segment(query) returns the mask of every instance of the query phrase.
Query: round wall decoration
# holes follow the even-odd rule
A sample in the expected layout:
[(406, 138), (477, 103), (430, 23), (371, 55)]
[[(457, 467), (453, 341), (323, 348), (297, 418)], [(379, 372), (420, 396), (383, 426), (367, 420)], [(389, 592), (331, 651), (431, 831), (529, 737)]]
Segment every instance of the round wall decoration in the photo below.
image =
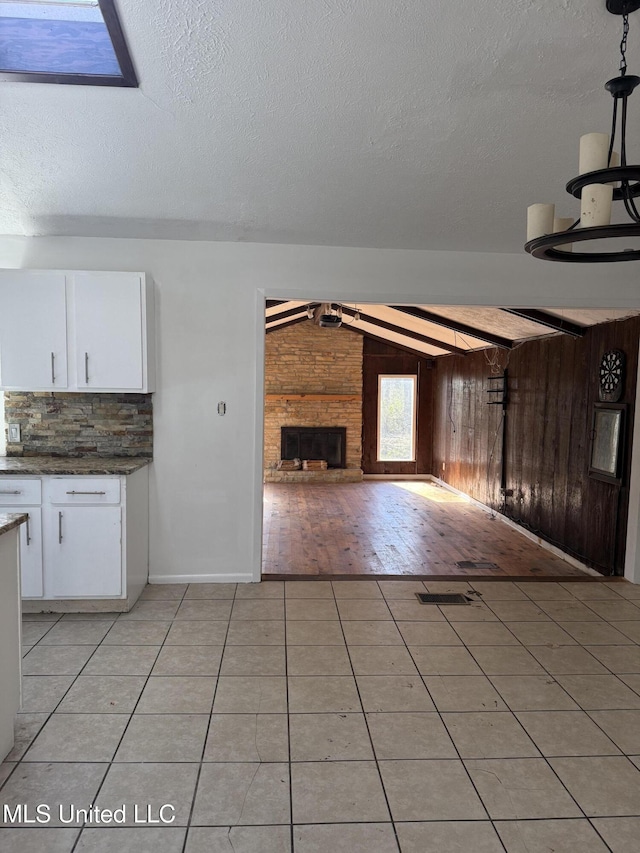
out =
[(618, 402), (622, 396), (623, 386), (623, 379), (625, 359), (625, 354), (619, 350), (610, 350), (605, 352), (601, 360), (599, 370), (599, 397), (602, 402)]

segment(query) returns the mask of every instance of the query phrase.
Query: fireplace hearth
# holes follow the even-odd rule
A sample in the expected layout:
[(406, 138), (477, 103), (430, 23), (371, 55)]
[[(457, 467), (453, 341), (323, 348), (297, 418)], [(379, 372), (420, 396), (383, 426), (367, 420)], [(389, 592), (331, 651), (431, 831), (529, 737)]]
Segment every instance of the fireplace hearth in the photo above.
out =
[(329, 468), (346, 468), (346, 427), (313, 427), (285, 426), (281, 429), (281, 459), (326, 459)]

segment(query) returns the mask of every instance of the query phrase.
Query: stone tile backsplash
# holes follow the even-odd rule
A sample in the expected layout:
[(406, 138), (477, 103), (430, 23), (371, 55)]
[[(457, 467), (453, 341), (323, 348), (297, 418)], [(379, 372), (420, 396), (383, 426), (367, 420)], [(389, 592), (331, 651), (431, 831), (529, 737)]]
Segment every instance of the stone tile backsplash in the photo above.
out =
[(7, 456), (52, 456), (75, 457), (86, 456), (109, 457), (138, 457), (151, 458), (153, 454), (153, 411), (151, 394), (19, 392), (5, 392), (5, 423), (19, 423), (21, 431), (21, 443), (6, 443)]

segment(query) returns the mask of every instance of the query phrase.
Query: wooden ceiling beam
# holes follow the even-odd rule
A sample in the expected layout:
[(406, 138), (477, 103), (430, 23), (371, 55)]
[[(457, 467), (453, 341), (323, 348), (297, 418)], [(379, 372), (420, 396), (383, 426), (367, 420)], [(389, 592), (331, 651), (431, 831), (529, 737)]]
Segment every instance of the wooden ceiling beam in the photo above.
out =
[(380, 343), (397, 349), (408, 354), (431, 362), (438, 357), (432, 354), (422, 352), (407, 346), (373, 334), (370, 332), (356, 327), (352, 325), (345, 324), (342, 328), (349, 330), (362, 336), (367, 337)]
[(318, 303), (311, 303), (303, 305), (299, 305), (276, 314), (269, 315), (265, 317), (265, 321), (267, 324), (288, 318), (304, 312), (306, 318), (306, 315), (308, 307), (315, 308)]
[(359, 311), (358, 313), (355, 310), (343, 305), (342, 309), (342, 313), (355, 318), (356, 312), (362, 321), (402, 336), (414, 339), (426, 344), (451, 353), (465, 355), (467, 351), (459, 347), (441, 341), (414, 331), (401, 327)]
[(526, 319), (556, 331), (564, 333), (577, 338), (584, 336), (588, 327), (580, 326), (572, 322), (544, 311), (538, 309), (502, 308), (501, 310), (521, 318)]
[(470, 336), (493, 345), (497, 347), (509, 350), (513, 348), (514, 342), (511, 340), (491, 333), (439, 315), (415, 306), (408, 306), (390, 305), (387, 307), (414, 317), (440, 326), (461, 334)]

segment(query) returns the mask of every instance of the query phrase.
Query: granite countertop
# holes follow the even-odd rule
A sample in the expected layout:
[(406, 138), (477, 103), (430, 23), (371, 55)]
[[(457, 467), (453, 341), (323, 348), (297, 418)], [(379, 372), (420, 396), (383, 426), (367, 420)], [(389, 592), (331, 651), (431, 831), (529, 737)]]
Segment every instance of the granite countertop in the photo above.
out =
[(33, 475), (37, 476), (58, 475), (111, 475), (118, 476), (131, 474), (150, 463), (152, 459), (142, 458), (116, 457), (93, 457), (73, 458), (38, 456), (31, 457), (0, 457), (0, 475)]
[(0, 513), (0, 535), (1, 535), (15, 528), (19, 527), (19, 525), (27, 521), (27, 514), (18, 514), (14, 513), (10, 514), (4, 514)]

